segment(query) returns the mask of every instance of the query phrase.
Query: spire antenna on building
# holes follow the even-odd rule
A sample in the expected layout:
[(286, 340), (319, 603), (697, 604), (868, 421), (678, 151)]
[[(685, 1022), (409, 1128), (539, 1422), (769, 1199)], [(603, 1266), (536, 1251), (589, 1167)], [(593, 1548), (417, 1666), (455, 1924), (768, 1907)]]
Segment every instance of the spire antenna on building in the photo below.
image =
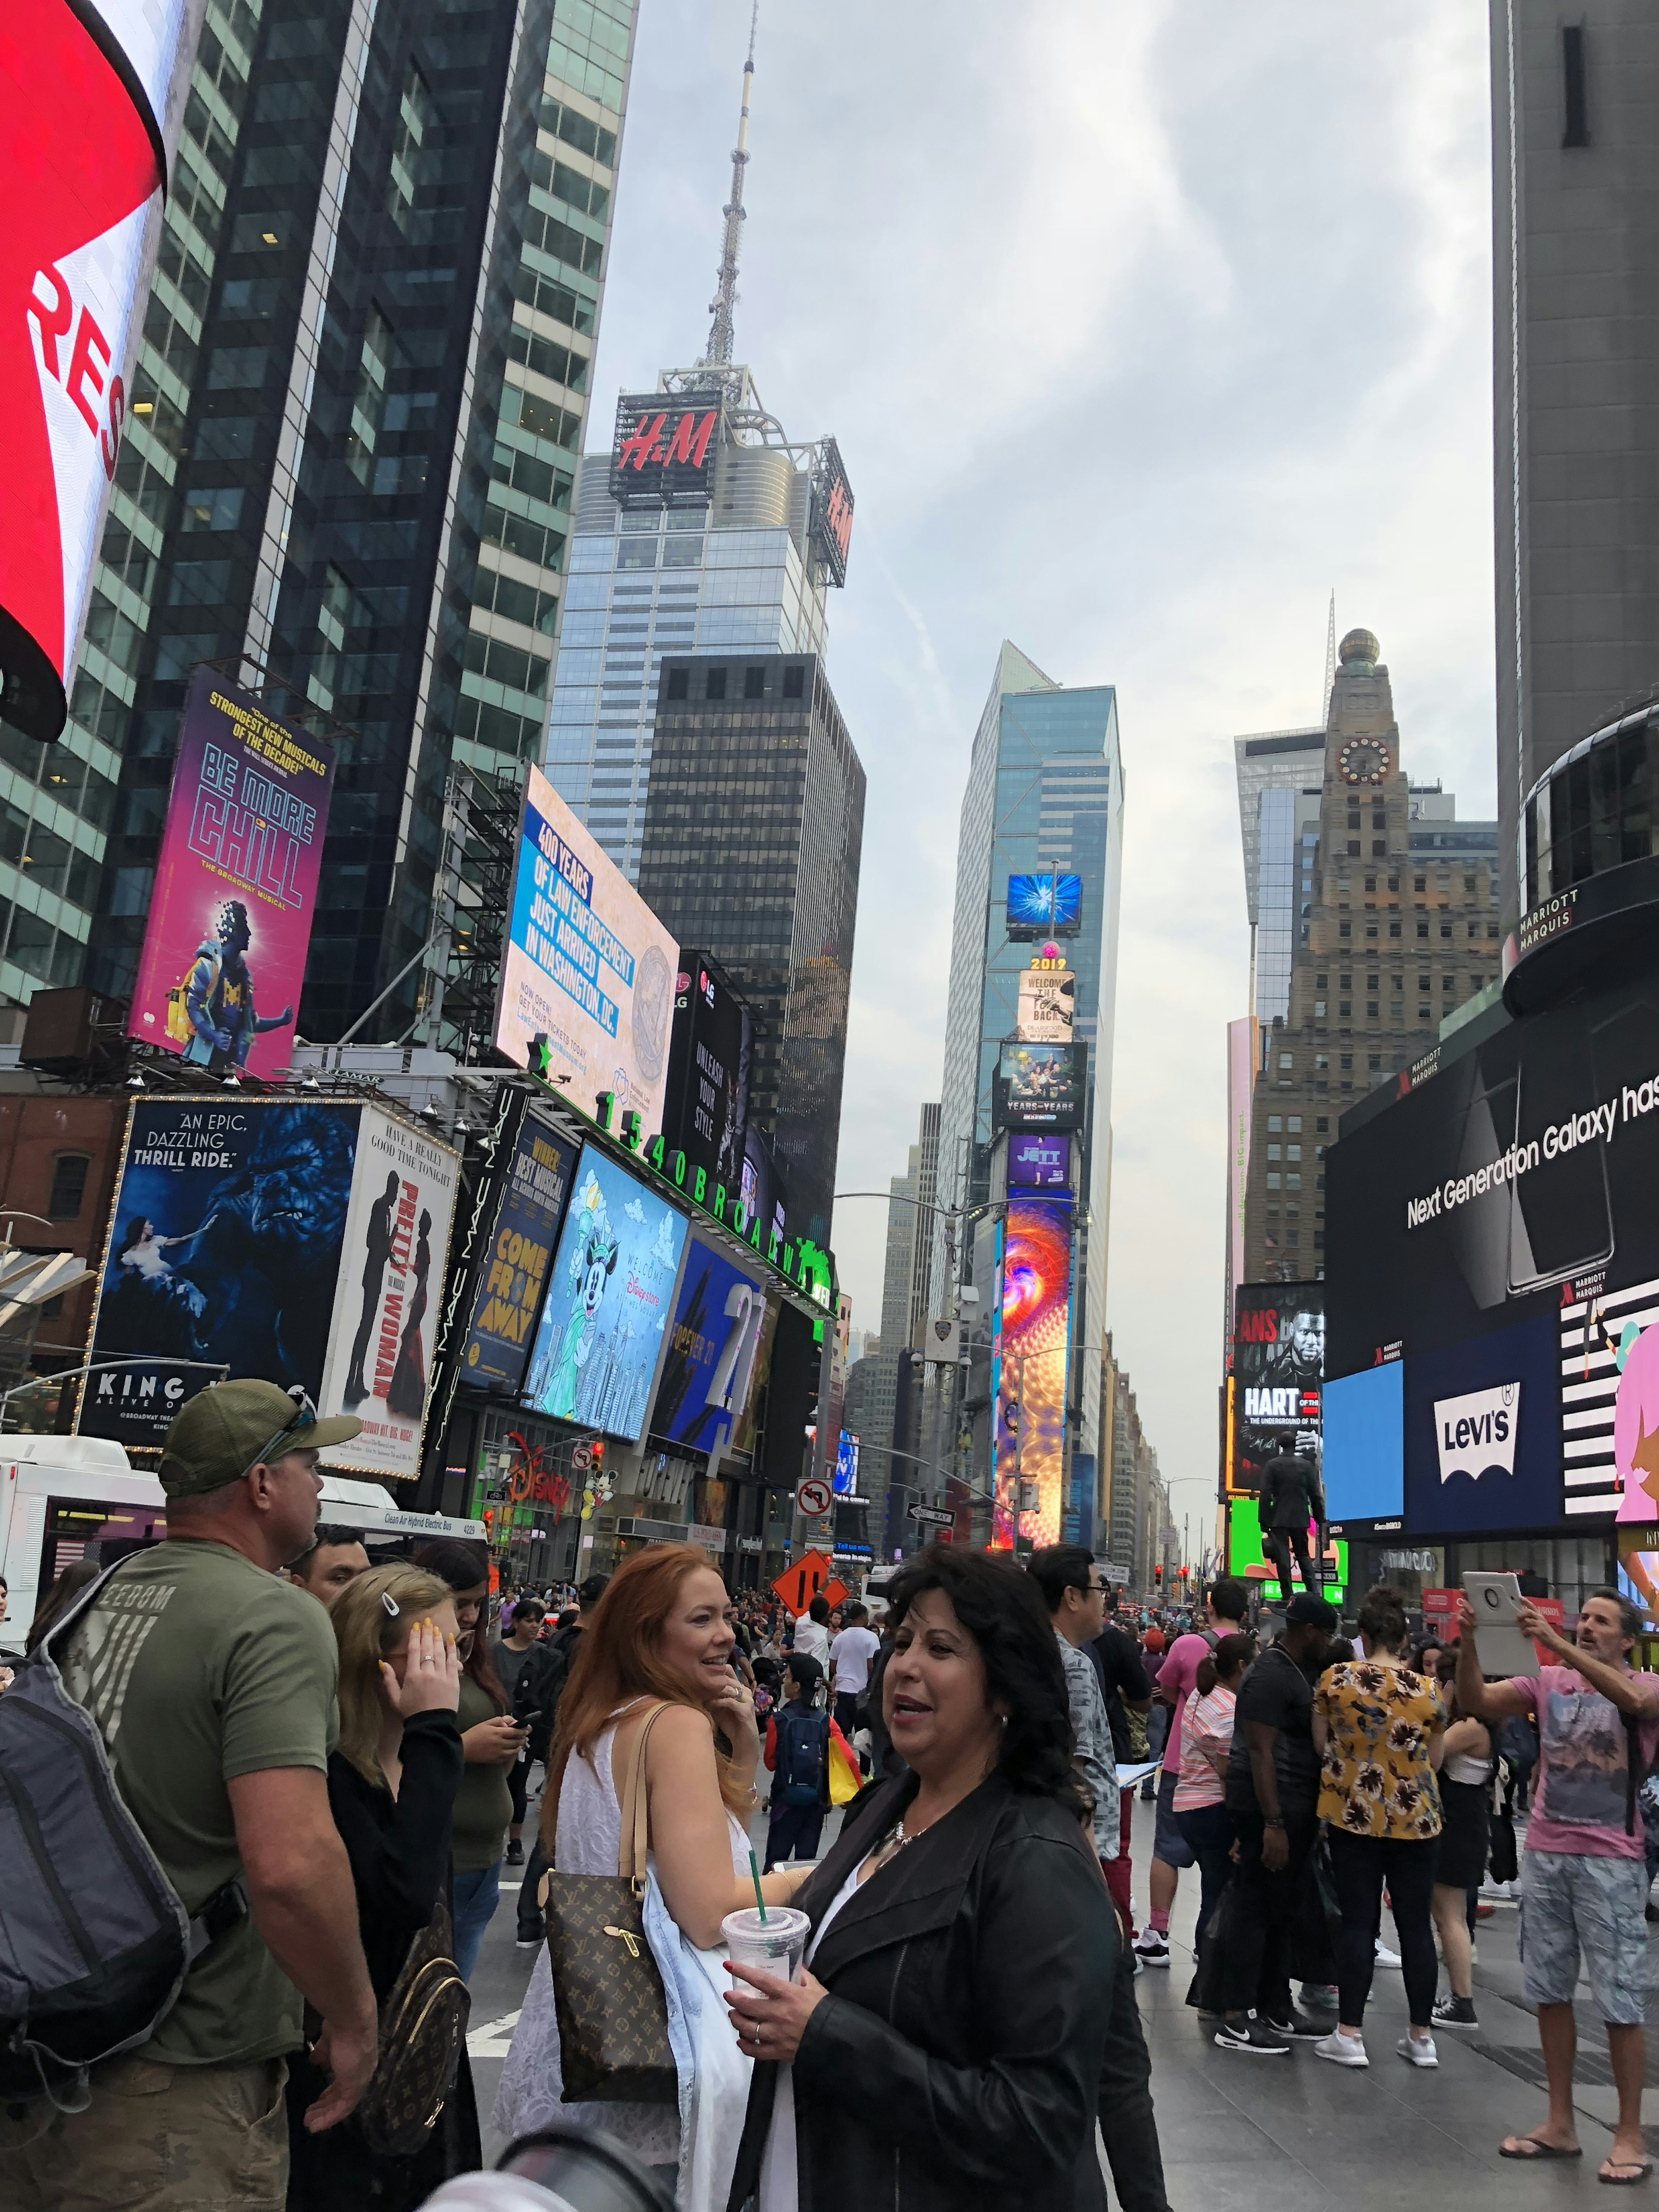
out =
[(732, 177), (729, 200), (724, 209), (725, 227), (716, 295), (709, 307), (713, 319), (702, 365), (724, 366), (732, 362), (734, 341), (734, 314), (740, 238), (746, 215), (743, 203), (744, 174), (748, 162), (747, 137), (754, 68), (754, 50), (759, 0), (753, 0), (749, 50), (744, 70), (738, 139), (732, 155)]
[(1328, 624), (1328, 640), (1322, 711), (1322, 719), (1328, 726), (1337, 663), (1337, 643), (1335, 596), (1334, 586), (1330, 595)]

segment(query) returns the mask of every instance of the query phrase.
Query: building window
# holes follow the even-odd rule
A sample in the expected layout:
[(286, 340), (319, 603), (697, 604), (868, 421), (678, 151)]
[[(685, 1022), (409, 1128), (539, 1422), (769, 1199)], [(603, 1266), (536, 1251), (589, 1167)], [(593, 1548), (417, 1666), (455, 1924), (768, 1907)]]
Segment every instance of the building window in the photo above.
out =
[(1293, 1055), (1289, 1053), (1281, 1053), (1279, 1058), (1279, 1065), (1281, 1071), (1290, 1071), (1294, 1066)]
[(422, 178), (424, 152), (434, 137), (437, 118), (432, 95), (418, 68), (411, 62), (408, 66), (400, 101), (385, 198), (386, 209), (406, 236), (411, 234), (411, 218)]
[(1266, 1148), (1266, 1157), (1268, 1161), (1276, 1162), (1281, 1158), (1281, 1146), (1270, 1142)]
[(371, 307), (367, 319), (346, 444), (346, 460), (359, 481), (367, 487), (370, 480), (373, 459), (386, 408), (387, 381), (399, 347), (388, 323), (377, 308)]
[(1346, 939), (1352, 936), (1352, 925), (1350, 921), (1343, 921), (1339, 923), (1339, 938)]
[(1270, 1133), (1281, 1133), (1282, 1124), (1281, 1117), (1278, 1115), (1270, 1115), (1267, 1120), (1267, 1127)]
[(1346, 848), (1349, 855), (1355, 857), (1359, 855), (1361, 848), (1360, 841), (1357, 838), (1352, 838), (1347, 841)]
[(75, 1220), (80, 1215), (90, 1164), (90, 1157), (82, 1153), (60, 1153), (55, 1158), (47, 1213), (52, 1220)]
[(1328, 1133), (1328, 1116), (1321, 1116), (1316, 1118), (1316, 1133)]
[(1590, 142), (1588, 125), (1584, 27), (1581, 24), (1563, 26), (1562, 33), (1565, 108), (1563, 148), (1577, 149), (1588, 147)]
[(1328, 1054), (1316, 1054), (1315, 1058), (1315, 1067), (1317, 1072), (1328, 1072), (1329, 1064)]
[(1402, 934), (1402, 924), (1398, 921), (1392, 921), (1389, 926), (1389, 934), (1391, 939), (1399, 939)]
[(1266, 1176), (1266, 1187), (1270, 1190), (1278, 1190), (1282, 1187), (1279, 1173), (1270, 1171)]
[(751, 665), (745, 667), (744, 693), (745, 700), (761, 699), (764, 696), (765, 683), (765, 671), (763, 666)]
[(804, 696), (804, 666), (798, 665), (786, 668), (783, 672), (782, 698), (798, 700)]
[[(1302, 1125), (1301, 1118), (1298, 1115), (1287, 1117), (1286, 1128), (1289, 1133), (1297, 1133), (1300, 1132)], [(1293, 1158), (1297, 1157), (1297, 1153), (1293, 1151), (1290, 1156)]]
[(689, 671), (683, 667), (667, 671), (666, 697), (672, 701), (685, 701), (689, 696)]
[(724, 700), (726, 695), (726, 671), (725, 667), (710, 668), (707, 674), (705, 696), (709, 701)]
[(1380, 858), (1386, 857), (1387, 850), (1386, 841), (1382, 839), (1373, 839), (1371, 848), (1373, 857)]

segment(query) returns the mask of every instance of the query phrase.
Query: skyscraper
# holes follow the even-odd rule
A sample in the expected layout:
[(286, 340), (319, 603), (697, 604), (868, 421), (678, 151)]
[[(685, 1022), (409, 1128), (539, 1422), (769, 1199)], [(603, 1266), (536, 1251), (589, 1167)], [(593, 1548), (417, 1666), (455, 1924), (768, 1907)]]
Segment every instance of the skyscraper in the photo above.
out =
[(654, 721), (652, 771), (638, 878), (640, 893), (678, 943), (712, 952), (754, 1016), (748, 1121), (768, 1137), (785, 1178), (788, 1231), (828, 1243), (835, 1183), (866, 780), (818, 662), (811, 657), (756, 652), (664, 659)]
[(1251, 948), (1251, 1011), (1264, 1025), (1286, 1012), (1292, 953), (1298, 943), (1306, 944), (1307, 877), (1316, 838), (1325, 732), (1321, 727), (1267, 732), (1234, 738)]
[[(1094, 1455), (1098, 1449), (1099, 1365), (1103, 1341), (1110, 1148), (1109, 1128), (1124, 796), (1114, 688), (1063, 689), (1006, 641), (972, 747), (960, 819), (938, 1173), (941, 1206), (984, 1206), (991, 1202), (994, 1082), (1003, 1043), (1017, 1033), (1020, 972), (1030, 968), (1033, 947), (1009, 935), (1009, 878), (1023, 875), (1076, 875), (1081, 890), (1078, 933), (1065, 941), (1074, 975), (1073, 1039), (1088, 1048), (1085, 1100), (1072, 1183), (1078, 1195), (1073, 1252), (1068, 1394), (1072, 1448)], [(949, 1294), (941, 1231), (933, 1294), (936, 1308)]]
[(1568, 10), (1548, 0), (1491, 0), (1494, 239), (1494, 396), (1498, 789), (1504, 919), (1512, 924), (1517, 913), (1516, 838), (1521, 799), (1552, 763), (1659, 682), (1659, 197), (1653, 189), (1654, 83), (1659, 77), (1659, 12), (1634, 0), (1583, 0)]
[(109, 992), (130, 989), (152, 886), (185, 680), (194, 664), (210, 660), (335, 738), (339, 763), (301, 1028), (331, 1038), (405, 967), (375, 1025), (387, 1037), (406, 1035), (418, 1003), (451, 759), (514, 773), (539, 743), (605, 264), (632, 47), (634, 0), (584, 0), (555, 16), (550, 0), (478, 0), (437, 17), (414, 0), (210, 0), (68, 728), (58, 748), (22, 757), (2, 733), (13, 834), (0, 844), (0, 990), (16, 1001), (50, 981), (88, 981)]
[(826, 592), (843, 582), (854, 503), (834, 439), (793, 442), (761, 402), (750, 370), (732, 362), (733, 319), (753, 60), (751, 41), (709, 338), (696, 367), (661, 371), (654, 393), (621, 398), (612, 447), (584, 455), (577, 496), (566, 605), (548, 722), (545, 769), (550, 781), (629, 879), (638, 879), (650, 781), (659, 672), (664, 653), (810, 655), (821, 663), (826, 641)]
[(1264, 1024), (1250, 1123), (1243, 1280), (1313, 1279), (1324, 1271), (1324, 1154), (1343, 1107), (1432, 1052), (1443, 1024), (1497, 986), (1499, 962), (1496, 825), (1455, 822), (1455, 799), (1437, 787), (1411, 786), (1404, 771), (1389, 677), (1373, 635), (1359, 629), (1343, 638), (1321, 757), (1317, 823), (1298, 857), (1298, 917), (1282, 1012)]

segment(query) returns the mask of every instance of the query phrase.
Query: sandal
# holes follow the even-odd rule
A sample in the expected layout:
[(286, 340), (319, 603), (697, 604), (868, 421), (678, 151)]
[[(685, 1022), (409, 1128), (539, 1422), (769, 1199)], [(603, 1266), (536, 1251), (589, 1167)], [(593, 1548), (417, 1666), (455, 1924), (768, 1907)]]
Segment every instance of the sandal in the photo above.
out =
[(1542, 2142), (1533, 2136), (1510, 2137), (1499, 2146), (1499, 2157), (1526, 2162), (1577, 2160), (1583, 2157), (1582, 2146), (1565, 2148)]

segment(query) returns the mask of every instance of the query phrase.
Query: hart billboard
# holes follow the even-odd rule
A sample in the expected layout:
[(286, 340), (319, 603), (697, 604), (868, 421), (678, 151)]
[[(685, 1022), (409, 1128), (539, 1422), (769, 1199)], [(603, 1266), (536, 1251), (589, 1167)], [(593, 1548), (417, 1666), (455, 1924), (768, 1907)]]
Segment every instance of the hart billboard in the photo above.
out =
[(1226, 1486), (1230, 1492), (1255, 1492), (1282, 1435), (1292, 1435), (1297, 1451), (1318, 1462), (1322, 1425), (1322, 1385), (1324, 1371), (1325, 1330), (1323, 1285), (1316, 1283), (1240, 1285), (1235, 1294), (1235, 1320), (1231, 1363), (1232, 1424)]
[(93, 569), (129, 406), (132, 361), (157, 242), (169, 150), (175, 143), (205, 0), (24, 0), (0, 12), (0, 176), (6, 213), (0, 231), (0, 418), (6, 423), (7, 456), (0, 554), (0, 716), (35, 739), (55, 740), (64, 724)]
[(289, 1065), (317, 896), (334, 772), (333, 756), (308, 735), (267, 712), (257, 699), (206, 668), (197, 669), (187, 695), (154, 888), (127, 1026), (130, 1036), (179, 1054), (188, 1064), (216, 1075), (242, 1070), (267, 1078)]

